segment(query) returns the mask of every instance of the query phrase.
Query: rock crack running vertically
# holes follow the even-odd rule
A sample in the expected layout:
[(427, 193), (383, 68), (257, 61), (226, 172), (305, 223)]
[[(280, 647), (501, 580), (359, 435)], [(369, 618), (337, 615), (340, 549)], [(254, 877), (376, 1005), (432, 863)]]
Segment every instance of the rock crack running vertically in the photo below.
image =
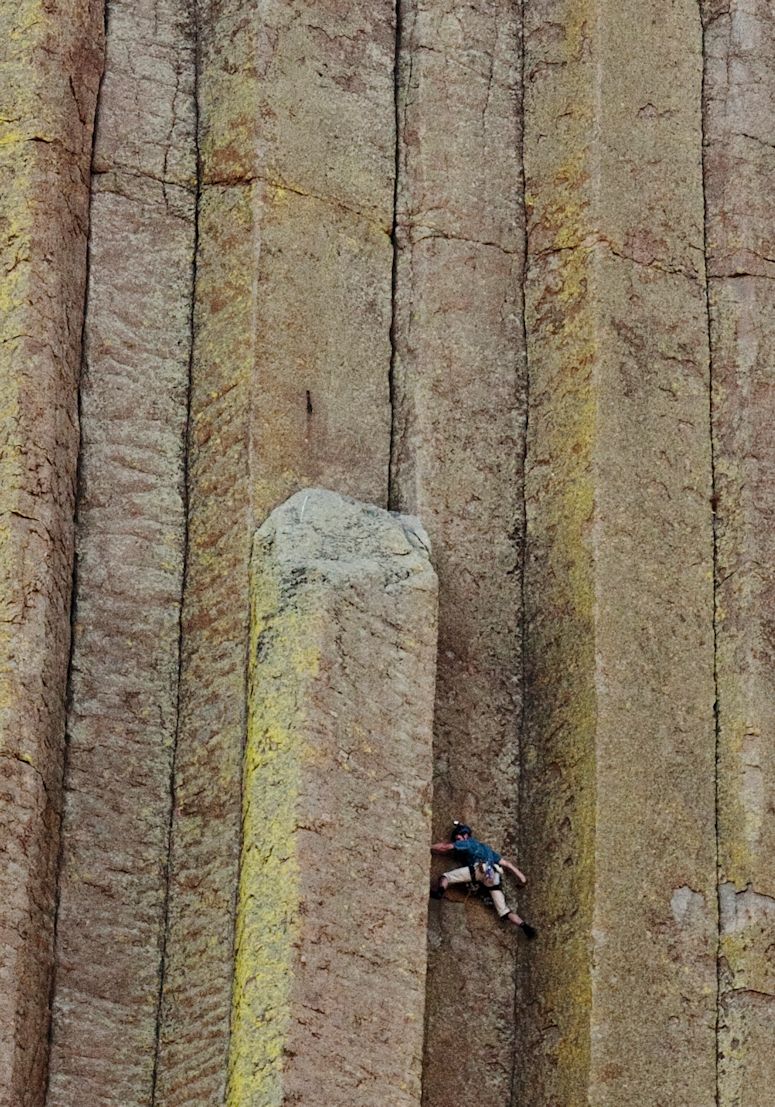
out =
[(775, 1081), (775, 987), (770, 943), (775, 912), (773, 800), (775, 793), (775, 756), (771, 739), (775, 728), (775, 595), (772, 584), (775, 561), (775, 512), (771, 495), (775, 476), (775, 388), (771, 352), (775, 329), (773, 220), (775, 169), (775, 25), (771, 5), (762, 1), (724, 3), (703, 0), (705, 71), (703, 111), (709, 322), (713, 371), (710, 409), (714, 454), (717, 716), (717, 829), (720, 930), (718, 969), (718, 1107), (746, 1107), (766, 1102)]
[[(419, 515), (431, 534), (440, 582), (439, 655), (434, 744), (434, 836), (446, 834), (453, 817), (463, 817), (508, 852), (516, 842), (518, 741), (520, 709), (520, 501), (524, 360), (521, 289), (524, 234), (520, 193), (519, 26), (514, 4), (477, 2), (460, 11), (453, 5), (402, 0), (398, 82), (398, 160), (393, 348), (393, 421), (391, 503)], [(446, 904), (431, 913), (423, 1103), (431, 1107), (475, 1097), (482, 1106), (501, 1103), (512, 1078), (515, 935), (501, 931), (480, 905)], [(473, 1023), (487, 1042), (487, 1064), (473, 1066), (459, 1042)]]
[(386, 0), (359, 10), (320, 10), (316, 4), (271, 2), (254, 9), (232, 0), (200, 5), (198, 73), (200, 190), (189, 439), (188, 555), (183, 606), (180, 711), (176, 764), (167, 938), (156, 1086), (158, 1107), (220, 1100), (225, 1093), (231, 1000), (234, 920), (241, 823), (240, 783), (245, 727), (249, 555), (253, 529), (294, 490), (313, 481), (380, 503), (386, 496), (390, 433), (389, 340), (394, 132), (393, 80), (394, 10)]

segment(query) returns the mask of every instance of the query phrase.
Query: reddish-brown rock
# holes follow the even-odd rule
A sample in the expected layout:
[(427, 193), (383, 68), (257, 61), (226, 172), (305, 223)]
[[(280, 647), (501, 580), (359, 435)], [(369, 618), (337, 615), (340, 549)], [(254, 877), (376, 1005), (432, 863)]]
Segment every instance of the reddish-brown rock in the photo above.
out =
[(109, 0), (106, 66), (98, 108), (92, 191), (89, 282), (81, 404), (81, 456), (76, 545), (77, 572), (61, 874), (49, 1105), (120, 1103), (125, 1107), (151, 1103), (164, 921), (172, 759), (177, 720), (179, 623), (184, 551), (184, 463), (190, 347), (195, 201), (194, 54), (187, 1)]
[(771, 356), (775, 337), (775, 246), (773, 182), (775, 178), (775, 23), (771, 4), (763, 0), (735, 3), (708, 2), (704, 4), (706, 64), (705, 100), (707, 248), (710, 293), (717, 556), (716, 624), (718, 691), (718, 753), (720, 924), (719, 1107), (758, 1107), (769, 1102), (775, 1082), (775, 982), (772, 969), (772, 935), (775, 918), (775, 755), (772, 738), (775, 728), (775, 395)]
[(249, 714), (245, 767), (229, 1104), (238, 1107), (314, 1102), (355, 1107), (420, 1107), (436, 644), (437, 581), (429, 560), (428, 540), (418, 521), (316, 489), (307, 489), (277, 508), (256, 534), (252, 561)]
[(81, 350), (88, 213), (88, 178), (94, 110), (102, 61), (102, 3), (65, 0), (53, 6), (32, 0), (3, 5), (0, 15), (0, 259), (0, 697), (2, 795), (0, 822), (0, 1103), (17, 1107), (40, 1107), (46, 1074), (48, 1015), (63, 761), (65, 688), (70, 636), (74, 492), (78, 440), (77, 385)]
[[(476, 832), (508, 852), (516, 843), (518, 736), (521, 697), (520, 618), (521, 466), (523, 450), (524, 359), (521, 286), (523, 259), (519, 101), (520, 49), (517, 12), (511, 4), (436, 5), (416, 0), (402, 6), (394, 389), (394, 440), (391, 503), (421, 515), (434, 543), (440, 583), (439, 658), (434, 747), (434, 824), (436, 838), (446, 834), (453, 816), (473, 821)], [(466, 907), (449, 902), (433, 908), (430, 918), (427, 1033), (423, 1101), (430, 1107), (475, 1100), (482, 1105), (502, 1104), (510, 1088), (513, 1063), (515, 932), (505, 932), (477, 901)], [(483, 1047), (475, 1059), (461, 1044), (474, 1024)]]

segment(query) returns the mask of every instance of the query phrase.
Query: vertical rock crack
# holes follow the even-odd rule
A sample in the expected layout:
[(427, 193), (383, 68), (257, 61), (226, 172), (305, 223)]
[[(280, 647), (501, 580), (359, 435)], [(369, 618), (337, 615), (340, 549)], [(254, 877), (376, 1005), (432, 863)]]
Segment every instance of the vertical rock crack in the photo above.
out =
[(719, 805), (719, 779), (721, 746), (719, 698), (718, 649), (718, 599), (719, 575), (717, 505), (718, 488), (717, 484), (714, 395), (714, 342), (710, 294), (709, 263), (709, 219), (707, 189), (707, 97), (708, 65), (706, 31), (702, 0), (698, 0), (702, 63), (701, 104), (702, 191), (704, 220), (703, 247), (705, 271), (704, 291), (708, 341), (708, 412), (710, 453), (712, 562), (712, 625), (715, 747), (715, 841), (717, 908), (716, 966), (715, 1075), (715, 1097), (716, 1107), (720, 1105), (719, 1049), (722, 989), (721, 968), (721, 886), (722, 880), (720, 850)]
[(190, 289), (188, 374), (182, 468), (183, 539), (183, 555), (179, 607), (175, 725), (170, 770), (166, 852), (164, 872), (164, 898), (162, 914), (156, 1017), (154, 1059), (151, 1080), (150, 1106), (155, 1107), (158, 1081), (162, 1026), (162, 1012), (169, 927), (173, 824), (176, 799), (176, 778), (181, 712), (181, 679), (184, 632), (183, 618), (189, 562), (190, 534), (189, 517), (190, 495), (189, 460), (191, 436), (191, 414), (197, 274), (202, 172), (200, 143), (199, 74), (200, 69), (199, 18), (198, 0), (191, 0), (190, 9), (191, 48), (193, 56), (193, 89), (195, 184)]
[[(52, 959), (48, 1009), (49, 1015), (46, 1049), (44, 1103), (48, 1100), (50, 1077), (50, 1060), (53, 1032), (53, 1013), (57, 984), (57, 950), (61, 893), (61, 877), (64, 853), (62, 826), (64, 814), (64, 802), (69, 770), (69, 747), (67, 721), (72, 700), (72, 678), (78, 583), (78, 565), (77, 550), (74, 545), (70, 603), (70, 641), (65, 694), (65, 714), (59, 820), (59, 838), (54, 879), (54, 914), (52, 938)], [(89, 298), (92, 246), (90, 226), (87, 231), (83, 311), (81, 315), (81, 338), (80, 371), (77, 384), (76, 406), (78, 425), (78, 451), (76, 463), (74, 498), (73, 541), (77, 538), (78, 519), (83, 487), (81, 439), (82, 413), (81, 386), (85, 361), (84, 344), (89, 306)], [(94, 121), (91, 139), (90, 184), (94, 174), (95, 152), (102, 100), (102, 90), (105, 74), (105, 54), (103, 49), (102, 64), (96, 100)], [(103, 43), (107, 42), (110, 11), (109, 0), (105, 0), (103, 14)], [(78, 105), (79, 118), (82, 118), (80, 105)], [(92, 199), (90, 195), (89, 206), (91, 211)]]
[[(518, 719), (517, 748), (518, 777), (517, 782), (518, 803), (517, 830), (518, 856), (523, 856), (522, 822), (525, 736), (527, 716), (527, 613), (526, 567), (528, 535), (527, 526), (527, 474), (530, 388), (530, 366), (526, 309), (528, 261), (528, 213), (526, 199), (525, 124), (525, 95), (526, 85), (525, 39), (526, 35), (525, 0), (520, 0), (519, 7), (519, 159), (523, 238), (523, 255), (520, 273), (520, 307), (524, 356), (523, 415), (520, 500), (522, 541), (518, 565), (520, 576), (520, 665), (522, 694)], [(518, 968), (519, 952), (515, 947), (514, 1024), (518, 1025), (520, 1006), (520, 992)], [(516, 1105), (518, 1068), (517, 1052), (515, 1048), (512, 1065), (509, 1103), (512, 1107)]]
[(396, 384), (395, 379), (396, 365), (397, 299), (398, 269), (398, 218), (399, 184), (401, 154), (400, 147), (402, 132), (400, 124), (400, 72), (402, 33), (402, 0), (395, 0), (394, 89), (394, 171), (391, 234), (392, 252), (391, 287), (391, 319), (389, 332), (390, 358), (388, 375), (389, 389), (390, 421), (387, 502), (389, 509), (397, 510), (395, 483), (396, 419)]

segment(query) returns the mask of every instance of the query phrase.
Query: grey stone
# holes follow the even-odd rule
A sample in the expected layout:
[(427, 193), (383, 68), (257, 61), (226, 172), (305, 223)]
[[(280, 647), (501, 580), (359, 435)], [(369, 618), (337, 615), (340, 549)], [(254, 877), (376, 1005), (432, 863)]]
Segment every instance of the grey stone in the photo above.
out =
[(252, 560), (250, 677), (229, 1094), (231, 1107), (316, 1101), (347, 1107), (416, 1107), (420, 1104), (436, 642), (437, 581), (429, 560), (429, 542), (419, 522), (315, 488), (299, 492), (274, 512), (256, 534)]

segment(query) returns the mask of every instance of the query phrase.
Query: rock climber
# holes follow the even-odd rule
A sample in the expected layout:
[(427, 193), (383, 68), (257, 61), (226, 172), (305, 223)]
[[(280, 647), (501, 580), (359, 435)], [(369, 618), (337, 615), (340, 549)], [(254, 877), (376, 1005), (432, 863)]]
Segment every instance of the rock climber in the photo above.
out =
[(469, 825), (456, 820), (453, 825), (449, 840), (431, 845), (431, 852), (438, 855), (452, 853), (463, 864), (444, 873), (436, 886), (431, 889), (431, 898), (443, 899), (448, 885), (468, 883), (485, 890), (490, 897), (499, 917), (519, 927), (530, 940), (537, 937), (537, 930), (506, 905), (501, 879), (504, 868), (510, 871), (523, 887), (526, 883), (526, 877), (517, 867), (486, 844), (475, 839)]

